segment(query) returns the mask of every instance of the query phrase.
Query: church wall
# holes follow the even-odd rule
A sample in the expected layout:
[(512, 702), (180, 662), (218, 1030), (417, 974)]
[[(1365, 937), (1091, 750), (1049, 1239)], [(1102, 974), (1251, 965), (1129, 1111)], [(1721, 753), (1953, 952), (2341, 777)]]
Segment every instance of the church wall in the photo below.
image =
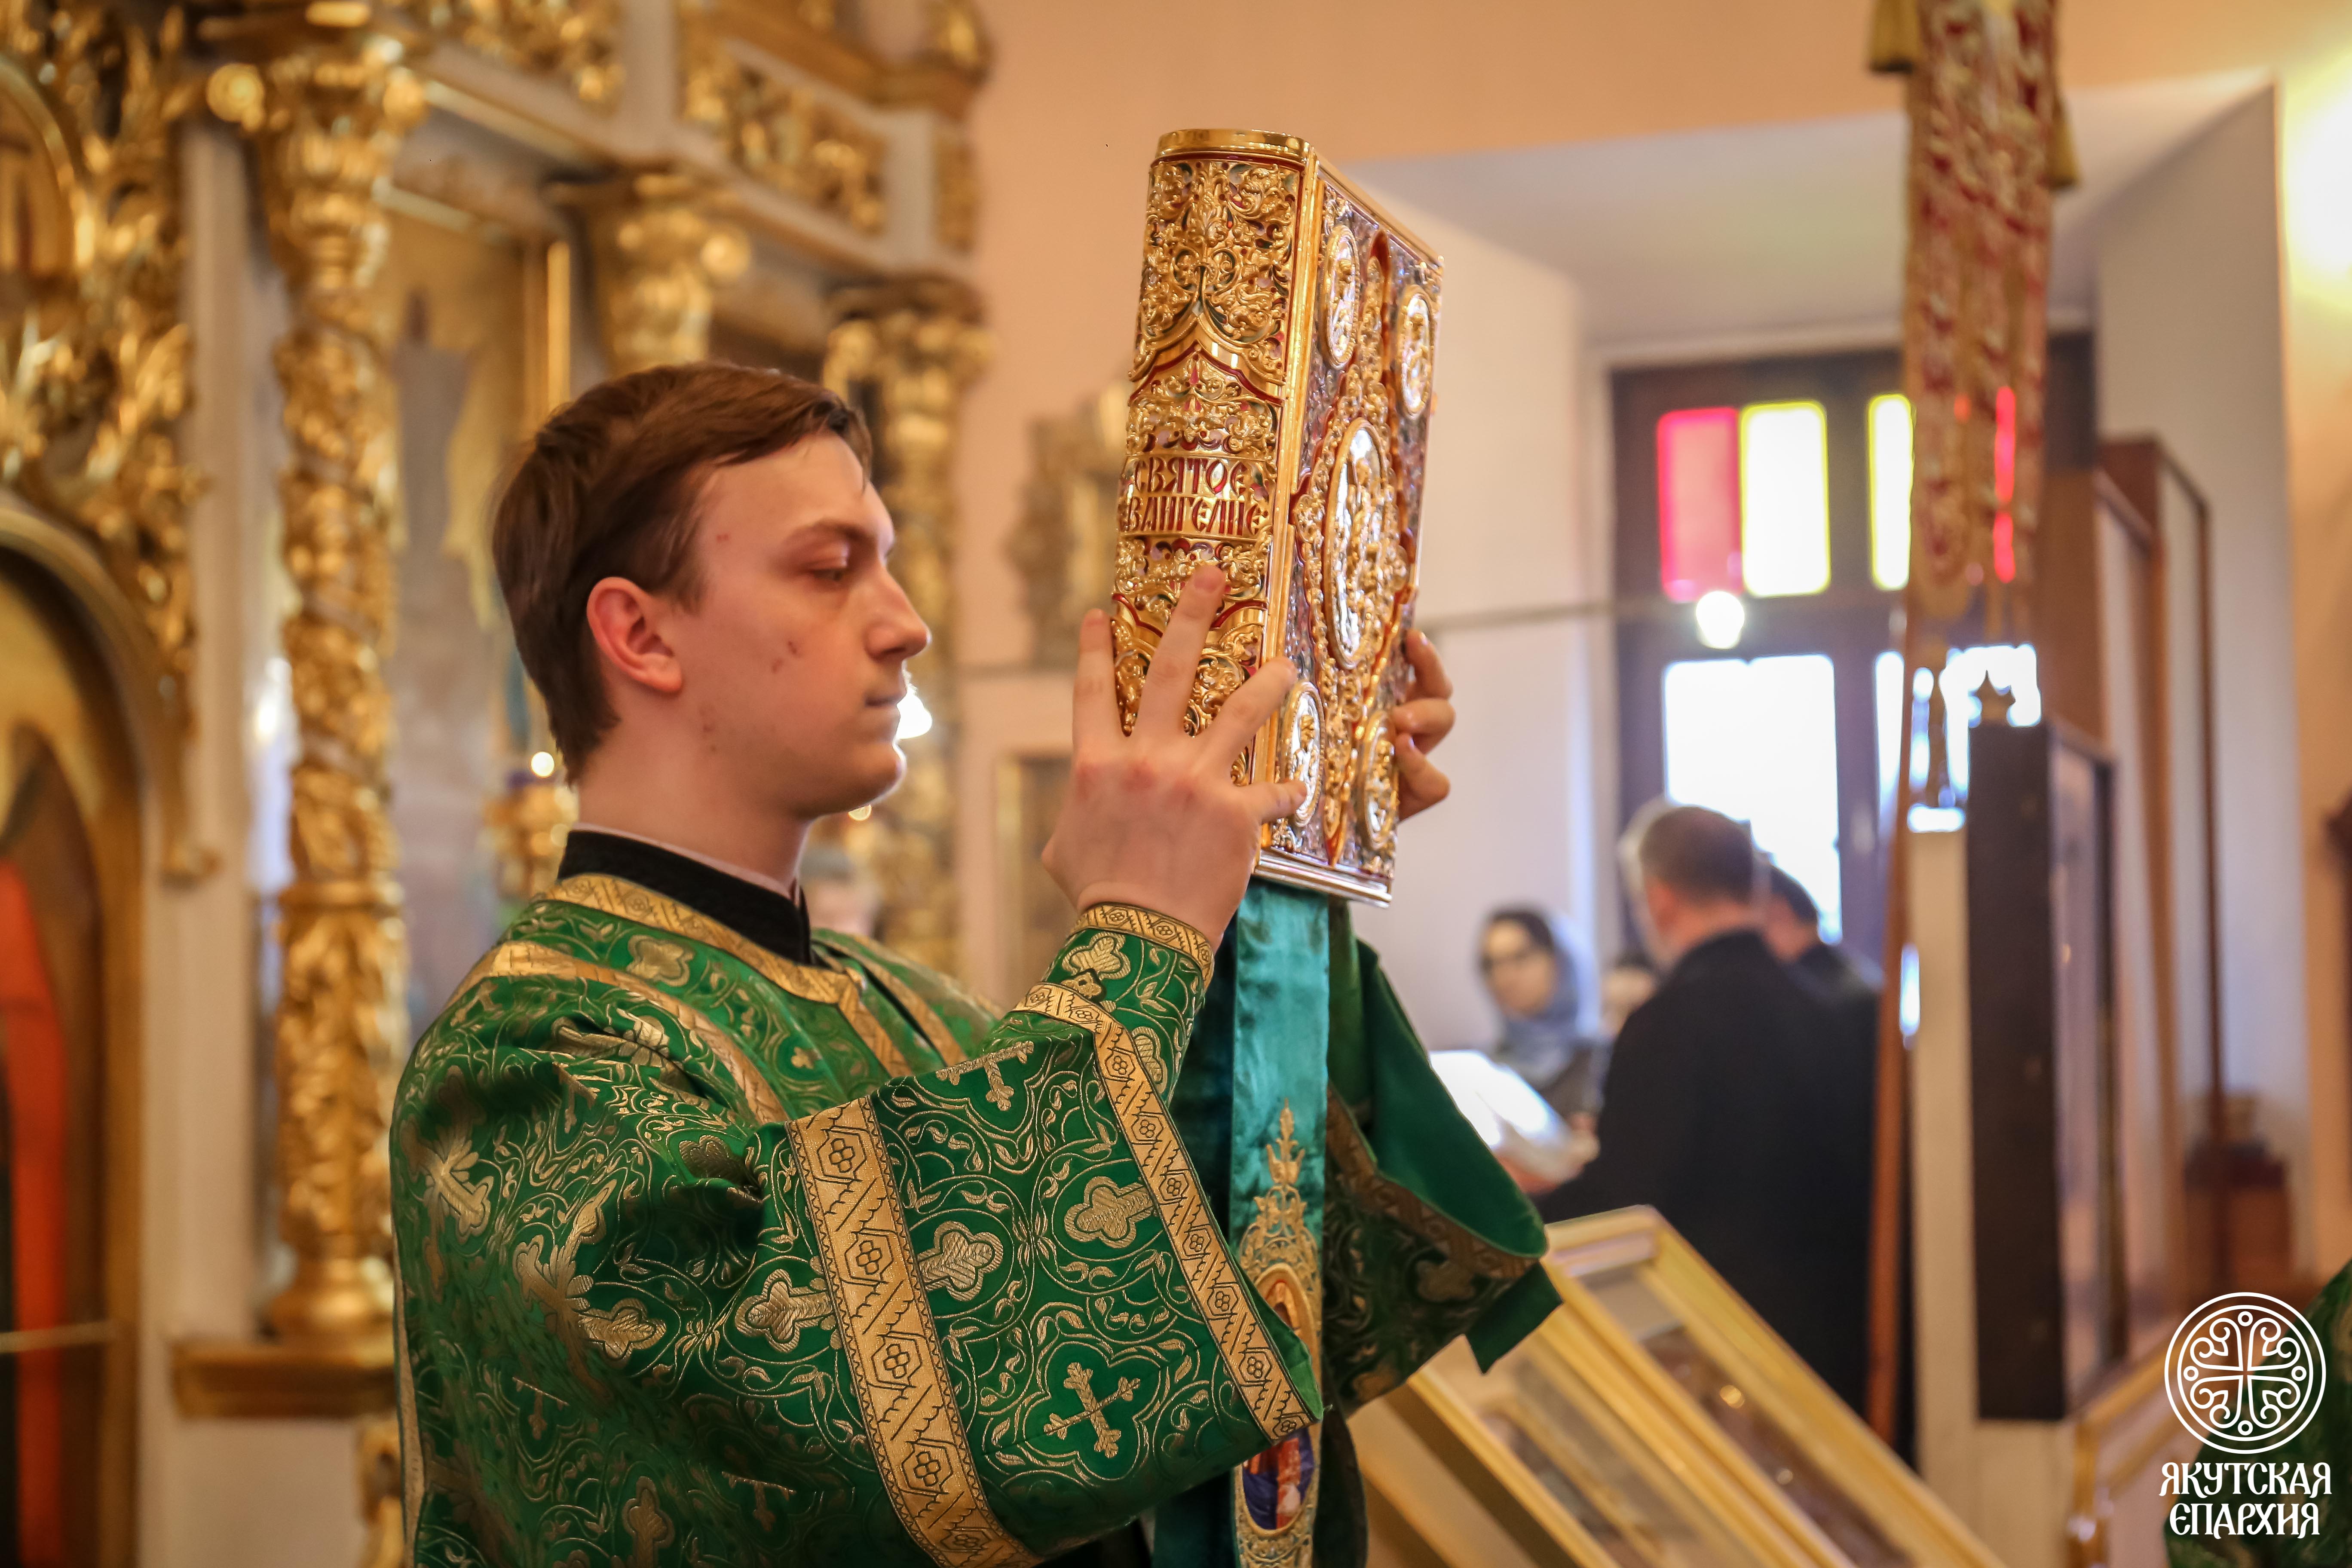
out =
[(2340, 1141), (2330, 1117), (2314, 1118), (2304, 978), (2305, 938), (2297, 818), (2295, 662), (2293, 629), (2278, 610), (2293, 597), (2276, 188), (2276, 97), (2261, 93), (2122, 196), (2101, 234), (2098, 284), (2101, 419), (2108, 435), (2158, 435), (2208, 496), (2213, 510), (2218, 784), (2225, 1046), (2231, 1087), (2259, 1095), (2263, 1129), (2291, 1166), (2305, 1267), (2317, 1266), (2312, 1221), (2315, 1140)]

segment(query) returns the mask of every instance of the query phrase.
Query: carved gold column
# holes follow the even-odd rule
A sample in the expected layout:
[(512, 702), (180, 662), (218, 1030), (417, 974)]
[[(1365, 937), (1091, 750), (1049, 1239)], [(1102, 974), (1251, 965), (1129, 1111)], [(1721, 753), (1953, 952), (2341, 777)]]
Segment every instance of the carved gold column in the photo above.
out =
[(284, 563), (300, 598), (282, 630), (299, 729), (289, 833), (294, 878), (279, 898), (284, 979), (275, 1023), (280, 1229), (297, 1259), (294, 1278), (268, 1306), (267, 1321), (283, 1342), (332, 1346), (383, 1342), (391, 1319), (383, 1087), (405, 1043), (404, 935), (384, 776), (391, 706), (379, 665), (394, 621), (394, 430), (368, 295), (389, 241), (381, 194), (401, 139), (425, 112), (422, 89), (365, 4), (261, 6), (209, 32), (248, 59), (222, 68), (209, 85), (212, 108), (247, 131), (256, 152), (273, 253), (289, 289), (292, 322), (274, 350), (290, 456), (280, 476)]
[(583, 212), (591, 234), (597, 317), (610, 371), (614, 375), (660, 364), (699, 360), (707, 355), (714, 290), (741, 273), (750, 259), (749, 244), (741, 230), (712, 216), (715, 189), (707, 179), (682, 171), (656, 168), (627, 172), (600, 182), (558, 187), (557, 198)]
[(929, 733), (905, 742), (908, 769), (902, 785), (877, 813), (887, 829), (875, 858), (883, 889), (882, 936), (911, 957), (951, 974), (959, 969), (954, 864), (954, 748), (958, 717), (955, 685), (953, 559), (956, 510), (952, 478), (961, 394), (991, 357), (990, 338), (979, 323), (979, 301), (968, 286), (938, 278), (847, 290), (835, 300), (838, 320), (828, 341), (824, 379), (838, 393), (865, 399), (874, 423), (879, 486), (898, 528), (893, 569), (931, 631), (932, 642), (909, 672), (934, 725)]

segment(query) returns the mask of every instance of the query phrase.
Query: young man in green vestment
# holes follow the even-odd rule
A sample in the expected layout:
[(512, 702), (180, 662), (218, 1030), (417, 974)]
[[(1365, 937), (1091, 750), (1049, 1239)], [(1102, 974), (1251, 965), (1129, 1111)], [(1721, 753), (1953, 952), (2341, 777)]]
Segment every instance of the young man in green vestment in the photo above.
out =
[[(904, 768), (894, 742), (906, 665), (929, 636), (886, 566), (892, 536), (858, 416), (820, 387), (774, 374), (708, 364), (645, 371), (592, 390), (541, 429), (500, 500), (492, 540), (512, 625), (582, 801), (556, 888), (524, 910), (424, 1036), (401, 1080), (391, 1137), (407, 1550), (418, 1564), (1024, 1564), (1068, 1552), (1136, 1562), (1139, 1515), (1248, 1461), (1316, 1418), (1336, 1419), (1512, 1301), (1542, 1239), (1531, 1211), (1445, 1101), (1369, 952), (1335, 965), (1329, 1049), (1356, 1064), (1330, 1114), (1322, 1344), (1314, 1359), (1244, 1280), (1167, 1106), (1265, 824), (1298, 805), (1299, 784), (1233, 785), (1231, 764), (1295, 679), (1286, 664), (1259, 670), (1197, 736), (1181, 720), (1220, 583), (1196, 573), (1152, 668), (1132, 733), (1121, 732), (1102, 616), (1083, 628), (1070, 794), (1046, 862), (1082, 914), (1047, 974), (1002, 1018), (950, 981), (861, 940), (810, 930), (793, 880), (810, 826), (887, 794)], [(1417, 640), (1417, 693), (1395, 710), (1408, 810), (1444, 794), (1423, 752), (1452, 723), (1442, 671)], [(1327, 1478), (1315, 1560), (1361, 1558), (1361, 1505), (1335, 1507)]]

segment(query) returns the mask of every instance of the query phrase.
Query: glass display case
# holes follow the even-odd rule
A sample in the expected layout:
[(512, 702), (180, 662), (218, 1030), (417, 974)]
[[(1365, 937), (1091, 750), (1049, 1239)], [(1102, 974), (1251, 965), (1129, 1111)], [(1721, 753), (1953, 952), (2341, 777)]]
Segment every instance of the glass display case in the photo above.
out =
[(1459, 1568), (1502, 1562), (1598, 1568), (1896, 1568), (1951, 1564), (1995, 1568), (1998, 1561), (1653, 1210), (1631, 1209), (1552, 1226), (1549, 1263), (1564, 1302), (1537, 1332), (1485, 1374), (1458, 1341), (1405, 1386), (1350, 1421), (1363, 1460), (1374, 1533), (1391, 1561)]

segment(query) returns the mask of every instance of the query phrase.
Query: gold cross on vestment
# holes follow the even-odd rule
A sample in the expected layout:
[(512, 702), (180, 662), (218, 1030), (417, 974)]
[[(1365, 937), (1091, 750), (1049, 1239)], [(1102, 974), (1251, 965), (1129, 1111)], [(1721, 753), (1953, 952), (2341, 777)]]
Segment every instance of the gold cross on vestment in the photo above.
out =
[(793, 1489), (781, 1484), (722, 1471), (725, 1479), (751, 1488), (754, 1504), (753, 1517), (762, 1529), (774, 1529), (777, 1517), (767, 1504), (767, 1494), (773, 1492), (780, 1502), (793, 1496)]
[(1064, 1386), (1076, 1393), (1083, 1410), (1076, 1415), (1050, 1416), (1045, 1424), (1049, 1435), (1059, 1437), (1082, 1421), (1091, 1422), (1095, 1434), (1096, 1451), (1107, 1458), (1118, 1457), (1120, 1432), (1110, 1425), (1103, 1414), (1105, 1407), (1116, 1401), (1131, 1400), (1140, 1385), (1137, 1378), (1122, 1377), (1110, 1394), (1097, 1400), (1091, 1388), (1091, 1372), (1080, 1363), (1069, 1364)]
[(1010, 1110), (1014, 1092), (1002, 1076), (999, 1065), (1007, 1058), (1026, 1063), (1033, 1050), (1033, 1042), (1023, 1041), (977, 1058), (951, 1064), (940, 1069), (939, 1076), (947, 1082), (959, 1084), (966, 1074), (976, 1068), (983, 1071), (990, 1085), (986, 1097), (1000, 1110)]

